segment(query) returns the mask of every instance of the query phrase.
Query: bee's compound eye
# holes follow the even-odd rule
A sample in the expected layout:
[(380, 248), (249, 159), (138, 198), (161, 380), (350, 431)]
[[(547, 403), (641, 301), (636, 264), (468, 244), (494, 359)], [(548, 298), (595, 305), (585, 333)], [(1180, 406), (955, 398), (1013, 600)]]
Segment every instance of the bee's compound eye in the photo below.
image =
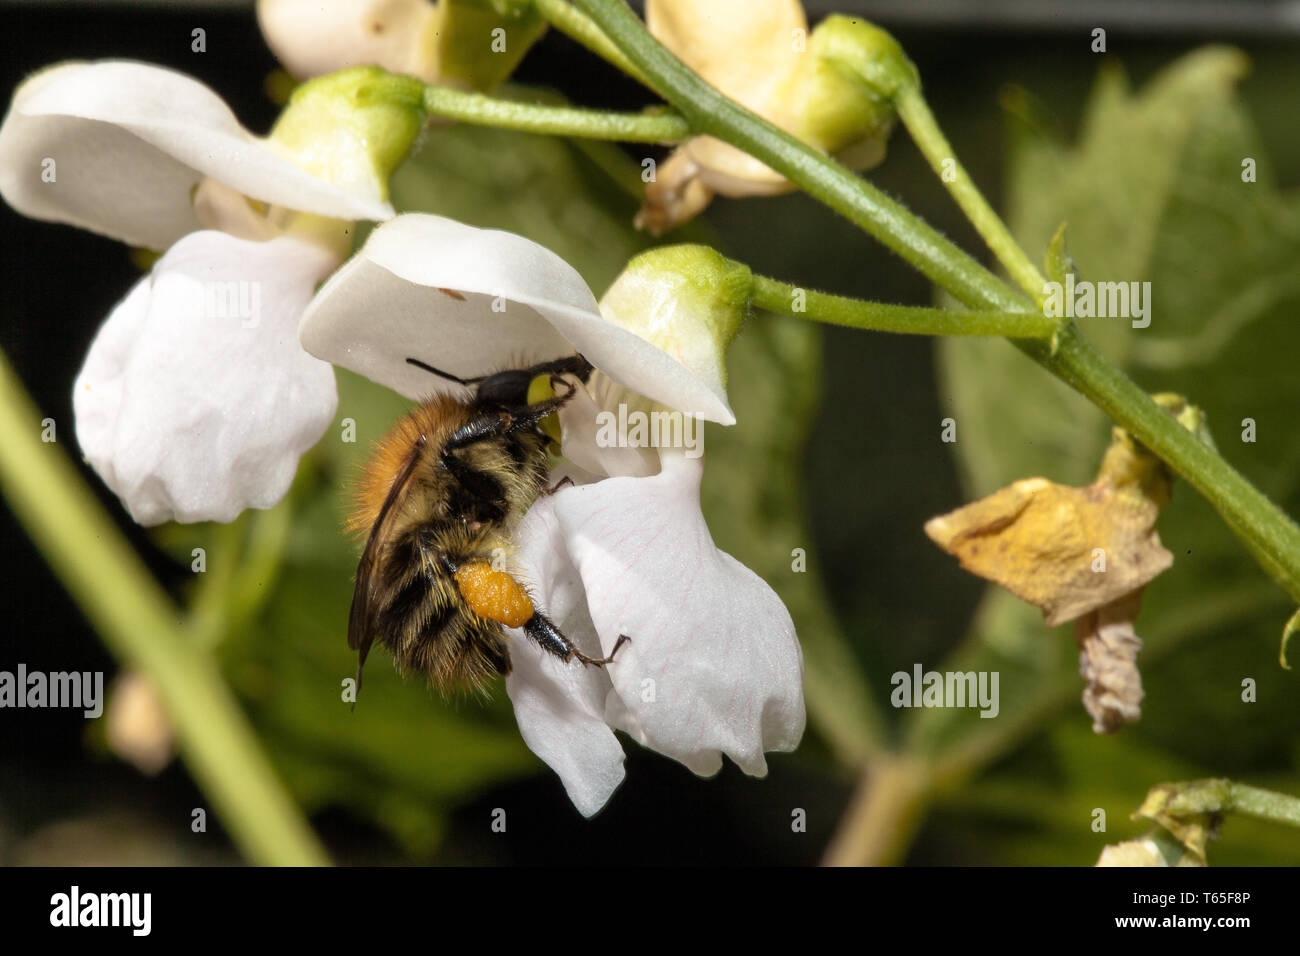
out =
[(510, 627), (522, 627), (535, 613), (531, 599), (521, 585), (508, 573), (496, 570), (486, 562), (474, 561), (463, 565), (455, 571), (455, 577), (460, 593), (472, 610), (481, 617), (496, 621)]
[[(535, 376), (530, 382), (527, 391), (527, 403), (531, 405), (550, 400), (557, 396), (552, 382), (555, 376), (552, 372)], [(562, 441), (562, 434), (558, 414), (550, 414), (537, 424), (545, 434), (558, 446)]]
[(553, 399), (555, 395), (555, 391), (551, 383), (553, 377), (551, 373), (535, 375), (529, 382), (525, 401), (530, 405)]

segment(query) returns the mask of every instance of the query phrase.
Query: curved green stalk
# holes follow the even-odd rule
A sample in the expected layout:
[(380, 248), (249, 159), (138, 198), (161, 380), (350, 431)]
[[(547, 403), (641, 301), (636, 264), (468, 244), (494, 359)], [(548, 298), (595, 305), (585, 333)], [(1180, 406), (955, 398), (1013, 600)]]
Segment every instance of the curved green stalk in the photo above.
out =
[[(1042, 295), (1042, 278), (967, 177), (953, 195), (1029, 298), (1011, 289), (920, 219), (836, 163), (713, 89), (656, 41), (622, 0), (572, 0), (625, 56), (640, 68), (654, 90), (675, 106), (697, 131), (711, 134), (749, 153), (886, 245), (970, 308), (1004, 313), (1030, 311)], [(1264, 568), (1294, 598), (1300, 601), (1300, 527), (1226, 462), (1168, 414), (1122, 372), (1104, 359), (1071, 323), (1049, 340), (1012, 339), (1016, 346), (1098, 406), (1206, 496)], [(834, 863), (891, 858), (899, 849), (880, 842), (914, 817), (925, 792), (908, 773), (906, 786), (891, 786), (888, 772), (873, 783), (870, 776), (845, 818), (829, 859)], [(952, 152), (919, 96), (900, 96), (914, 135), (932, 165)], [(828, 313), (851, 319), (849, 311), (829, 309)]]
[[(688, 119), (693, 127), (742, 148), (883, 242), (971, 308), (1004, 312), (1030, 311), (1032, 304), (910, 212), (835, 162), (729, 99), (700, 78), (655, 39), (622, 0), (573, 0), (624, 54), (639, 65), (658, 91)], [(1050, 346), (1044, 342), (1013, 338), (1018, 347), (1089, 399), (1153, 451), (1207, 497), (1266, 570), (1294, 598), (1300, 601), (1300, 527), (1226, 462), (1168, 415), (1143, 391), (1091, 347), (1074, 326), (1068, 326)]]
[(900, 87), (894, 101), (898, 114), (929, 164), (993, 253), (1019, 287), (1036, 302), (1041, 301), (1046, 280), (1013, 237), (1001, 219), (988, 203), (960, 161), (938, 125), (918, 85), (908, 83)]
[(1033, 310), (1033, 303), (1009, 288), (983, 266), (910, 211), (832, 159), (826, 157), (713, 88), (653, 38), (623, 0), (574, 0), (574, 5), (588, 15), (623, 54), (639, 66), (656, 91), (678, 109), (696, 131), (712, 134), (746, 151), (867, 232), (970, 307), (1008, 312)]
[(161, 691), (186, 763), (243, 854), (253, 863), (275, 865), (321, 865), (329, 862), (313, 832), (278, 780), (210, 654), (191, 640), (181, 625), (181, 615), (143, 566), (134, 551), (100, 507), (59, 444), (40, 441), (40, 416), (5, 358), (0, 353), (0, 486), (15, 513), (70, 593), (120, 662), (146, 674)]
[(422, 95), (422, 107), (429, 114), (466, 123), (542, 134), (634, 142), (671, 143), (687, 138), (693, 131), (684, 117), (671, 112), (650, 112), (637, 114), (525, 103), (442, 87), (425, 86)]
[(901, 755), (885, 755), (870, 764), (861, 776), (849, 806), (823, 857), (823, 866), (886, 866), (899, 862), (921, 822), (931, 790), (930, 770), (923, 762)]
[(750, 302), (753, 306), (774, 312), (796, 315), (813, 321), (859, 329), (896, 333), (936, 335), (999, 336), (1014, 338), (1049, 338), (1057, 328), (1055, 322), (1037, 313), (1017, 312), (971, 311), (905, 306), (867, 301), (810, 290), (762, 276), (754, 276)]

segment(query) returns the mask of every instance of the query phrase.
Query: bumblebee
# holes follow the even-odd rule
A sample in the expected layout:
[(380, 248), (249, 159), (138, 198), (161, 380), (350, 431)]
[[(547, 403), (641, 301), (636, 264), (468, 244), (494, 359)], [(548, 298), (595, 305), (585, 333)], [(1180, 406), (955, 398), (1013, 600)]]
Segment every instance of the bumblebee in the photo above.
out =
[[(435, 396), (413, 410), (380, 441), (359, 483), (349, 529), (367, 536), (357, 571), (348, 632), (349, 647), (358, 652), (357, 690), (368, 651), (376, 638), (393, 654), (401, 673), (420, 672), (443, 693), (466, 688), (483, 691), (494, 676), (508, 674), (512, 666), (504, 627), (520, 628), (543, 649), (567, 662), (604, 667), (628, 638), (621, 635), (608, 659), (585, 656), (535, 605), (526, 589), (497, 565), (509, 547), (510, 531), (539, 494), (549, 494), (549, 439), (541, 425), (573, 396), (577, 386), (559, 377), (568, 374), (585, 383), (594, 369), (580, 354), (546, 363), (469, 379), (458, 378), (412, 357), (410, 364), (474, 390), (472, 399)], [(549, 378), (554, 397), (529, 403), (529, 387), (539, 376)]]

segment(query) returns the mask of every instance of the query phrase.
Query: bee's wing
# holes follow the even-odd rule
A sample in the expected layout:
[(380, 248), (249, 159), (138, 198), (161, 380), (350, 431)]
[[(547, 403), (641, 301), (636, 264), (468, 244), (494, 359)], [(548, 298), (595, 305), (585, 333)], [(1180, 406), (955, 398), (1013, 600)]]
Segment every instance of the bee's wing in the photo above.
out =
[(349, 617), (348, 643), (350, 648), (360, 652), (357, 674), (357, 689), (359, 690), (361, 669), (373, 640), (372, 613), (375, 597), (372, 581), (373, 574), (384, 543), (390, 532), (391, 519), (395, 506), (405, 494), (406, 487), (426, 444), (426, 437), (422, 434), (405, 457), (371, 530), (358, 566), (354, 594)]

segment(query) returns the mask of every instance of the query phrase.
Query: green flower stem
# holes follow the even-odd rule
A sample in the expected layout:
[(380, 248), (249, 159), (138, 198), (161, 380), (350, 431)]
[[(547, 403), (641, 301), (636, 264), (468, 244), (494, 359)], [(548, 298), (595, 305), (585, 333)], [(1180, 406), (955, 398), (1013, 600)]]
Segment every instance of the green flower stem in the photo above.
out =
[(1158, 821), (1162, 817), (1181, 817), (1205, 814), (1232, 813), (1265, 821), (1300, 828), (1300, 798), (1238, 783), (1228, 779), (1206, 779), (1179, 783), (1167, 784), (1152, 788), (1138, 813)]
[(603, 31), (614, 45), (641, 68), (654, 90), (675, 106), (697, 132), (710, 133), (749, 153), (866, 231), (968, 306), (1005, 312), (1033, 310), (1033, 305), (921, 219), (846, 168), (728, 98), (708, 84), (658, 42), (622, 0), (573, 0)]
[[(654, 90), (680, 111), (696, 131), (711, 134), (749, 153), (883, 243), (971, 309), (1010, 312), (1033, 310), (1043, 288), (1035, 273), (1027, 300), (910, 212), (838, 164), (719, 93), (656, 41), (622, 0), (573, 0), (623, 55), (638, 66)], [(1275, 580), (1300, 601), (1300, 528), (1244, 478), (1158, 406), (1142, 390), (1092, 348), (1071, 325), (1050, 342), (1016, 339), (1012, 342), (1101, 408), (1206, 496)], [(860, 861), (866, 856), (889, 857), (873, 848), (884, 834), (898, 829), (914, 815), (925, 790), (909, 785), (900, 797), (898, 786), (872, 785), (869, 778), (862, 796), (847, 813), (833, 862)], [(958, 194), (957, 199), (1001, 259), (1021, 260), (1009, 247), (1005, 229), (974, 208), (988, 208), (977, 193)], [(915, 102), (907, 102), (923, 151), (944, 152), (936, 124), (930, 131)], [(1022, 286), (1029, 285), (1030, 272), (1022, 265), (1008, 268)]]
[(189, 597), (187, 626), (191, 640), (205, 650), (215, 649), (227, 635), (244, 627), (256, 614), (273, 593), (290, 535), (294, 492), (291, 488), (289, 496), (273, 509), (247, 511), (233, 523), (212, 525), (212, 544), (208, 549), (208, 568)]
[(1300, 526), (1213, 450), (1158, 405), (1126, 375), (1102, 356), (1071, 323), (1060, 330), (1054, 351), (1047, 343), (1019, 340), (1017, 346), (1089, 400), (1167, 463), (1171, 468), (1198, 490), (1210, 503), (1271, 576), (1293, 599), (1300, 601)]
[(1290, 642), (1296, 633), (1300, 633), (1300, 609), (1290, 618), (1284, 627), (1279, 653), (1280, 666), (1288, 670), (1292, 669), (1287, 656)]
[[(893, 249), (931, 279), (973, 309), (1018, 312), (1034, 309), (1032, 304), (910, 212), (843, 167), (716, 91), (654, 39), (622, 0), (573, 0), (626, 56), (641, 67), (656, 91), (679, 110), (698, 131), (709, 133), (750, 153)], [(1087, 344), (1075, 327), (1062, 330), (1055, 352), (1046, 343), (1015, 338), (1016, 345), (1088, 398), (1139, 439), (1207, 497), (1274, 579), (1300, 601), (1300, 528), (1228, 464), (1162, 411), (1149, 396)]]
[(904, 756), (886, 755), (871, 763), (864, 772), (848, 808), (821, 861), (826, 866), (883, 866), (897, 863), (905, 851), (921, 821), (931, 787), (928, 770), (924, 764)]
[[(898, 114), (931, 167), (1016, 284), (1037, 303), (1041, 301), (1046, 280), (1012, 236), (1001, 219), (987, 202), (942, 132), (925, 99), (919, 84), (907, 83), (899, 88), (894, 101)], [(944, 163), (951, 163), (951, 176)]]
[(595, 23), (565, 0), (533, 0), (535, 8), (547, 22), (621, 71), (644, 85), (649, 86), (640, 70), (619, 49), (614, 46)]
[(186, 637), (179, 612), (153, 580), (57, 443), (43, 443), (40, 438), (41, 417), (6, 360), (0, 353), (0, 486), (15, 513), (81, 609), (122, 663), (146, 674), (161, 691), (187, 764), (243, 854), (253, 863), (275, 865), (317, 865), (329, 862), (314, 833), (276, 778), (211, 656)]
[(633, 114), (568, 107), (532, 104), (496, 98), (479, 93), (467, 92), (444, 87), (428, 86), (423, 88), (422, 105), (429, 114), (467, 123), (542, 134), (634, 142), (673, 143), (689, 137), (693, 130), (683, 117), (671, 112)]
[(1037, 313), (1013, 312), (968, 311), (883, 304), (809, 290), (762, 276), (754, 276), (750, 303), (755, 307), (774, 312), (796, 315), (813, 321), (859, 329), (898, 333), (937, 335), (1002, 336), (1013, 338), (1049, 338), (1055, 330), (1057, 323)]

